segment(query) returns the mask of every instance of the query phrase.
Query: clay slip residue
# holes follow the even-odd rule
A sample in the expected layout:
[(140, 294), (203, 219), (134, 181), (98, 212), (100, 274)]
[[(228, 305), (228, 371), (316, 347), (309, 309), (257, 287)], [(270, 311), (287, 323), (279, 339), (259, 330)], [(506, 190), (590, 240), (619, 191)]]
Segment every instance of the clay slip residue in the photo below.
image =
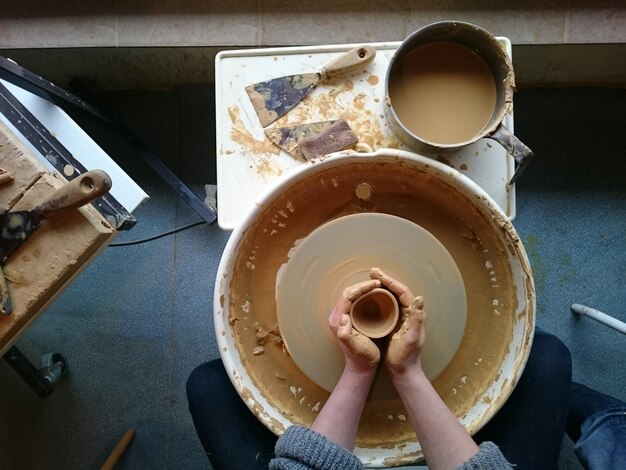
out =
[[(280, 175), (283, 170), (273, 165), (271, 160), (273, 155), (278, 155), (281, 149), (268, 140), (258, 140), (249, 132), (241, 118), (239, 106), (232, 106), (227, 109), (232, 126), (230, 132), (230, 138), (239, 148), (241, 154), (247, 155), (252, 158), (250, 166), (262, 174), (273, 174)], [(232, 153), (232, 151), (227, 150), (222, 153), (227, 154)]]
[(400, 148), (400, 142), (393, 134), (384, 132), (381, 117), (370, 109), (367, 102), (368, 98), (365, 93), (355, 90), (354, 82), (350, 80), (334, 80), (319, 86), (310, 94), (305, 97), (296, 107), (277, 121), (275, 126), (282, 127), (303, 122), (325, 121), (339, 119), (343, 119), (347, 122), (354, 133), (358, 136), (360, 143), (366, 144), (374, 150), (381, 148)]

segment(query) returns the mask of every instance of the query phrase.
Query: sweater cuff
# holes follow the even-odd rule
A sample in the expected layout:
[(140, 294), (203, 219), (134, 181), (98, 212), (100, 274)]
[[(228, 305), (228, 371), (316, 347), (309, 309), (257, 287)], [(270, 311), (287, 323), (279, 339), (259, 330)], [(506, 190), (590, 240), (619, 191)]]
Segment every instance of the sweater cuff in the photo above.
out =
[(477, 453), (456, 469), (459, 470), (479, 470), (488, 468), (489, 469), (512, 469), (511, 465), (502, 454), (497, 445), (492, 442), (487, 441), (480, 444), (478, 453)]
[(352, 453), (320, 434), (308, 428), (300, 426), (290, 426), (278, 440), (275, 447), (275, 459), (274, 464), (278, 464), (277, 468), (281, 468), (280, 461), (284, 459), (303, 467), (294, 468), (304, 468), (308, 467), (321, 470), (335, 470), (339, 468), (349, 470), (359, 470), (363, 468), (360, 462)]

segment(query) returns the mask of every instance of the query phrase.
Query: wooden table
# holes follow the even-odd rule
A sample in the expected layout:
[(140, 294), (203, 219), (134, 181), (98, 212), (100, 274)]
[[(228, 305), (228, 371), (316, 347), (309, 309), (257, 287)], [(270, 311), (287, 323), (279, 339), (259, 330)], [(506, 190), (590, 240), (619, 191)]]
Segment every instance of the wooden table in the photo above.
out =
[[(5, 262), (2, 266), (13, 304), (13, 313), (8, 316), (0, 316), (0, 356), (4, 355), (7, 351), (37, 318), (44, 312), (46, 308), (65, 288), (108, 244), (115, 234), (115, 230), (90, 204), (77, 210), (59, 214), (43, 221), (39, 227)], [(32, 209), (68, 180), (59, 173), (48, 173), (42, 165), (7, 127), (0, 123), (0, 168), (13, 173), (14, 181), (0, 185), (0, 211)], [(67, 173), (71, 175), (71, 169), (67, 167)]]

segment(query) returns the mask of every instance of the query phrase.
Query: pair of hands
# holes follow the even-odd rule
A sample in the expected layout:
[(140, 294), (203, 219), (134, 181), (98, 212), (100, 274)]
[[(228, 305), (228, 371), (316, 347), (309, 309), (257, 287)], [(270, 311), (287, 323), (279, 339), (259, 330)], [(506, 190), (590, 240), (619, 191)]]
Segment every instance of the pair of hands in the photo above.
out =
[(362, 295), (378, 287), (384, 287), (393, 293), (399, 301), (401, 313), (399, 321), (400, 325), (399, 329), (392, 335), (386, 355), (386, 365), (392, 377), (397, 377), (422, 371), (420, 359), (420, 355), (425, 339), (424, 323), (425, 319), (424, 304), (422, 296), (414, 297), (410, 290), (403, 284), (387, 275), (378, 268), (372, 268), (370, 274), (370, 280), (346, 288), (329, 316), (329, 326), (337, 338), (346, 360), (346, 368), (355, 372), (370, 372), (376, 368), (381, 358), (381, 354), (379, 349), (372, 340), (355, 330), (352, 325), (349, 313), (352, 302)]
[(346, 288), (329, 317), (329, 325), (337, 338), (346, 359), (346, 366), (329, 398), (311, 426), (316, 431), (349, 450), (353, 450), (360, 418), (382, 353), (373, 342), (352, 328), (349, 312), (352, 302), (362, 295), (377, 287), (383, 287), (394, 293), (401, 307), (400, 325), (389, 341), (386, 356), (386, 365), (394, 385), (402, 401), (430, 468), (457, 468), (478, 452), (478, 447), (438, 394), (421, 369), (420, 355), (425, 338), (423, 301), (422, 297), (415, 297), (406, 286), (387, 275), (377, 268), (372, 268), (370, 275), (371, 280)]

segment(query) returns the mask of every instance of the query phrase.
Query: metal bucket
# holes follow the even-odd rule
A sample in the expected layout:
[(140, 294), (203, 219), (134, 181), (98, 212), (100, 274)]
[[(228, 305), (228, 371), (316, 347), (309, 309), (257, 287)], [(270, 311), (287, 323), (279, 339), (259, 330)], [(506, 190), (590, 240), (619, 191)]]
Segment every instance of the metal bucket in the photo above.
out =
[[(513, 66), (509, 57), (493, 35), (478, 26), (468, 23), (456, 21), (444, 21), (428, 25), (414, 32), (402, 42), (391, 59), (386, 76), (386, 99), (385, 112), (387, 120), (395, 134), (408, 146), (428, 156), (436, 156), (444, 152), (457, 150), (478, 140), (485, 137), (495, 140), (507, 150), (519, 165), (512, 179), (511, 184), (519, 177), (532, 156), (532, 151), (515, 136), (503, 123), (506, 114), (511, 112), (515, 83)], [(488, 123), (471, 138), (451, 144), (434, 143), (419, 135), (400, 119), (394, 108), (394, 97), (390, 90), (390, 82), (402, 69), (404, 59), (421, 46), (441, 42), (450, 42), (466, 47), (484, 60), (493, 76), (496, 89), (496, 101), (493, 113)]]
[[(465, 334), (451, 362), (432, 382), (438, 392), (470, 434), (477, 432), (503, 405), (519, 380), (530, 351), (535, 323), (535, 294), (530, 267), (523, 245), (508, 218), (488, 195), (468, 178), (448, 166), (413, 153), (385, 149), (369, 154), (336, 154), (323, 161), (303, 165), (267, 193), (230, 237), (219, 266), (215, 286), (214, 322), (218, 345), (226, 370), (239, 394), (255, 415), (274, 433), (280, 434), (291, 424), (311, 425), (329, 394), (302, 374), (284, 349), (280, 347), (280, 339), (271, 327), (276, 321), (276, 280), (282, 265), (287, 262), (294, 246), (320, 225), (344, 215), (365, 212), (389, 213), (420, 224), (444, 245), (455, 260), (466, 286), (468, 311)], [(367, 467), (394, 466), (412, 463), (423, 456), (400, 400), (367, 402), (361, 419), (355, 453)], [(355, 196), (356, 186), (366, 182), (373, 190), (367, 202)], [(470, 289), (471, 285), (482, 285), (481, 289)], [(260, 354), (259, 342), (265, 342)]]

